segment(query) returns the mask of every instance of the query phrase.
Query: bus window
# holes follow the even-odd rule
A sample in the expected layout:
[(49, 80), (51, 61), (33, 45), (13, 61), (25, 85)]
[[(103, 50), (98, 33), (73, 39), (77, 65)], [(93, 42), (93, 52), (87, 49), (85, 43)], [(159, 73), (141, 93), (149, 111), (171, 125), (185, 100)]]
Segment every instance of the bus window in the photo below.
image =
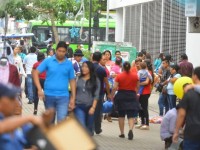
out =
[(33, 27), (32, 31), (37, 38), (39, 42), (43, 42), (47, 40), (47, 35), (51, 34), (52, 33), (50, 27)]
[(67, 27), (57, 27), (58, 34), (60, 42), (61, 41), (66, 41), (70, 42), (71, 40), (69, 33), (69, 28)]

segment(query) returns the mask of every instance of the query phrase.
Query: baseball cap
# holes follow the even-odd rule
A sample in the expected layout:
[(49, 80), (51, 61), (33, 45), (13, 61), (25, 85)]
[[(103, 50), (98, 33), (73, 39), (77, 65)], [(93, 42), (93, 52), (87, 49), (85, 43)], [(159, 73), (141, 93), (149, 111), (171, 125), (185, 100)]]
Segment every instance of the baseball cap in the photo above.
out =
[(5, 84), (7, 85), (0, 83), (0, 97), (4, 97), (15, 98), (21, 91), (21, 89), (11, 84)]
[(80, 49), (77, 49), (74, 54), (74, 56), (84, 56), (84, 55)]

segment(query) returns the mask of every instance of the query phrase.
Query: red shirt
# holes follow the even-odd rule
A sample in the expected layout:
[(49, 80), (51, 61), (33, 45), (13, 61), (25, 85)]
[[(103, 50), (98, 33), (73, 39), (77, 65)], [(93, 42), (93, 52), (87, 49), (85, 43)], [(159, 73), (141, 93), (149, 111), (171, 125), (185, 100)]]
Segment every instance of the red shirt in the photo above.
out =
[[(40, 79), (45, 79), (46, 77), (46, 71), (44, 72), (42, 72), (39, 76)], [(42, 61), (39, 61), (34, 64), (32, 69), (35, 69), (36, 70), (38, 66), (39, 66)]]
[(115, 77), (115, 81), (119, 83), (118, 89), (121, 90), (130, 90), (135, 91), (136, 87), (137, 87), (137, 83), (139, 80), (137, 74), (138, 73), (132, 72), (128, 72), (130, 73), (125, 72), (121, 72), (123, 73), (118, 74), (116, 78)]
[[(149, 83), (149, 84), (144, 86), (144, 87), (143, 91), (141, 95), (151, 94), (152, 85), (150, 80)], [(152, 76), (152, 72), (150, 71), (149, 72)]]

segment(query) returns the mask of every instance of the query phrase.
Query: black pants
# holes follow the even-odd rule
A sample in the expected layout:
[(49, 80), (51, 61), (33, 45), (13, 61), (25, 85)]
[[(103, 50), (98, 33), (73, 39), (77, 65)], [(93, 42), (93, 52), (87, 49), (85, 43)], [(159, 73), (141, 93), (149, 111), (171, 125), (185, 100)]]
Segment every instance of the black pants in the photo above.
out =
[(142, 108), (139, 113), (141, 118), (141, 121), (142, 125), (146, 125), (149, 126), (149, 119), (148, 104), (148, 100), (150, 96), (150, 94), (146, 94), (148, 95), (140, 95), (139, 101), (141, 105)]
[[(33, 82), (33, 91), (34, 105), (34, 110), (37, 110), (38, 106), (39, 99), (38, 95), (38, 91), (37, 88)], [(42, 89), (44, 89), (44, 84), (45, 80), (44, 79), (40, 79), (39, 78)]]
[(102, 117), (102, 108), (104, 95), (103, 93), (101, 96), (100, 94), (100, 99), (98, 100), (97, 105), (95, 111), (95, 115), (94, 122), (95, 132), (98, 133), (101, 131), (101, 127)]

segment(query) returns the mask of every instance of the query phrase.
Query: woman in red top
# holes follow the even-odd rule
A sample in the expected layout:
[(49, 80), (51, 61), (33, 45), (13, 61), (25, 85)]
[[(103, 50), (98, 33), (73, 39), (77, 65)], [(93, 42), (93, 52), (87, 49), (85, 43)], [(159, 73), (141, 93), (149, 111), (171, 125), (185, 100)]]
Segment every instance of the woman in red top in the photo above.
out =
[[(33, 95), (34, 99), (34, 113), (32, 114), (36, 115), (37, 114), (38, 104), (39, 99), (38, 94), (38, 92), (36, 87), (33, 82), (33, 93), (34, 97)], [(38, 63), (37, 61), (33, 66), (32, 71), (32, 75), (33, 73), (44, 59), (45, 59), (45, 57), (44, 53), (39, 52), (37, 56)], [(44, 90), (44, 84), (46, 76), (46, 72), (44, 72), (39, 75), (39, 77), (41, 86)]]
[[(140, 102), (142, 108), (139, 112), (141, 119), (141, 125), (137, 125), (136, 128), (143, 130), (149, 130), (149, 121), (148, 104), (148, 100), (150, 96), (152, 87), (152, 83), (148, 77), (145, 82), (140, 83), (140, 85), (144, 85), (144, 89), (142, 93), (139, 98), (139, 102)], [(151, 62), (149, 59), (146, 59), (145, 62), (146, 62), (149, 73), (152, 75), (152, 79), (154, 79), (153, 70)]]
[(138, 89), (139, 82), (138, 77), (136, 73), (130, 71), (131, 66), (129, 62), (125, 62), (123, 65), (123, 72), (117, 75), (117, 76), (115, 79), (114, 87), (112, 93), (113, 96), (117, 89), (118, 91), (114, 98), (114, 102), (119, 114), (119, 119), (118, 117), (120, 132), (122, 133), (118, 136), (121, 138), (123, 138), (125, 137), (124, 132), (124, 127), (125, 115), (127, 115), (129, 126), (129, 128), (128, 139), (131, 140), (133, 139), (133, 134), (134, 120), (133, 115), (134, 117), (134, 112), (139, 110), (139, 104), (137, 100), (136, 99), (136, 89)]

